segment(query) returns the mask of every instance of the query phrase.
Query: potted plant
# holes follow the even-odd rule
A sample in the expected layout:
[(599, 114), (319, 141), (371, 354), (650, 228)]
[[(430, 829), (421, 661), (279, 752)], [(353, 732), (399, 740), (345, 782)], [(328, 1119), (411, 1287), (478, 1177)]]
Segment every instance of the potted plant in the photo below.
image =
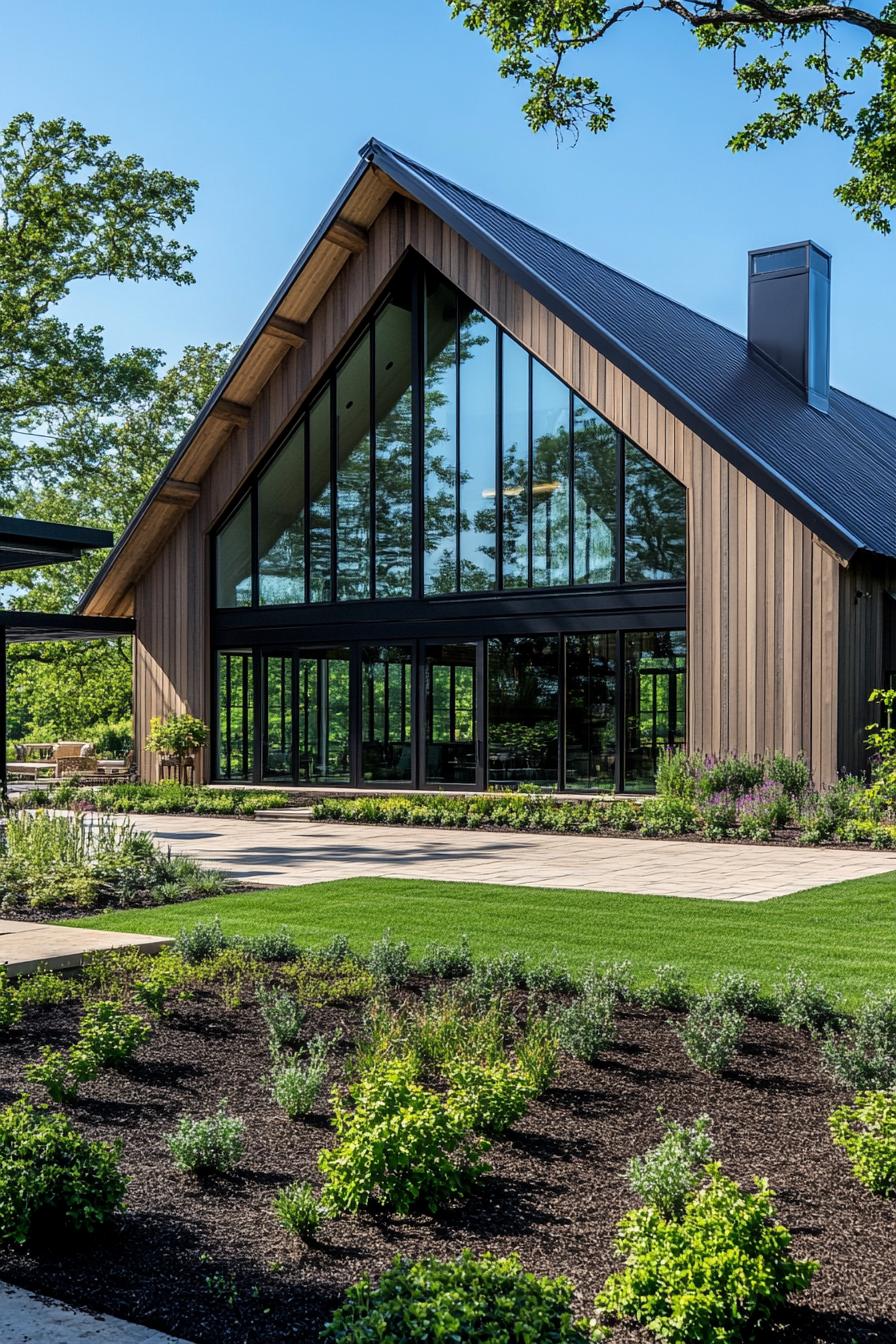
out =
[(150, 731), (147, 741), (147, 749), (165, 756), (173, 757), (177, 762), (178, 782), (183, 784), (186, 764), (198, 750), (206, 745), (209, 737), (209, 729), (203, 721), (189, 714), (174, 714), (165, 718), (153, 717), (150, 722)]

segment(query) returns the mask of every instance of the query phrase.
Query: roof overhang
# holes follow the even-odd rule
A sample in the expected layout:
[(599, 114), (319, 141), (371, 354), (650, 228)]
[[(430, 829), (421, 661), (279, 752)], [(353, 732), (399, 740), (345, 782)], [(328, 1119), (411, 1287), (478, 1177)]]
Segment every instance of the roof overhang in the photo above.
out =
[(691, 401), (641, 357), (561, 293), (436, 188), (412, 162), (373, 139), (360, 150), (361, 160), (257, 321), (228, 368), (141, 505), (81, 601), (79, 611), (89, 614), (123, 615), (132, 612), (132, 587), (160, 544), (198, 497), (200, 480), (235, 427), (248, 423), (250, 407), (290, 347), (304, 342), (304, 326), (350, 257), (364, 248), (367, 232), (394, 192), (422, 203), (692, 430), (804, 523), (846, 562), (864, 544), (729, 431)]
[(83, 615), (7, 610), (1, 610), (0, 615), (0, 630), (7, 643), (110, 639), (133, 635), (135, 624), (133, 618), (93, 617)]
[(114, 535), (108, 530), (9, 517), (0, 515), (0, 571), (32, 568), (79, 559), (87, 550), (112, 547)]

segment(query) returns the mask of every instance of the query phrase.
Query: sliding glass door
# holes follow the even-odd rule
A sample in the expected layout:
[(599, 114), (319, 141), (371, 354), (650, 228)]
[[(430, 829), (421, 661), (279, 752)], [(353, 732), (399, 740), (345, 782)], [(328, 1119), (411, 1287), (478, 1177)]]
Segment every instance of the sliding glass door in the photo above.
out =
[(412, 681), (412, 645), (367, 645), (361, 649), (360, 680), (361, 747), (361, 782), (393, 786), (409, 785), (412, 781), (412, 730), (413, 708)]
[(462, 787), (480, 789), (484, 786), (482, 739), (482, 711), (479, 701), (481, 678), (481, 644), (474, 642), (427, 644), (425, 651), (424, 709), (425, 715), (425, 739), (424, 786), (429, 787)]

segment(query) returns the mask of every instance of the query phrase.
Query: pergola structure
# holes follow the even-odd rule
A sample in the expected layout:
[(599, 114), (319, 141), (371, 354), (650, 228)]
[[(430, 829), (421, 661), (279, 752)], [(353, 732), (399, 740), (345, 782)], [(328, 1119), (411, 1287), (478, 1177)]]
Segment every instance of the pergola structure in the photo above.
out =
[[(134, 621), (129, 618), (121, 618), (9, 610), (1, 610), (0, 615), (0, 758), (0, 791), (4, 797), (7, 789), (6, 732), (7, 644), (12, 643), (113, 638), (134, 633)], [(111, 547), (114, 535), (108, 530), (0, 516), (0, 572), (34, 568), (79, 559), (87, 550)]]

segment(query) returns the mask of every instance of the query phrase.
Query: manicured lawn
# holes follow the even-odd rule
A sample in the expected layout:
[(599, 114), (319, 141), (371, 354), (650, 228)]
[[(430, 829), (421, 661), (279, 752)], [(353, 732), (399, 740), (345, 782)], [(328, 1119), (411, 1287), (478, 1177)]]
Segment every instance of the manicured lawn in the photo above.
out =
[(646, 979), (657, 964), (668, 961), (685, 967), (697, 982), (705, 982), (717, 969), (739, 969), (769, 984), (787, 965), (796, 965), (855, 999), (867, 988), (881, 989), (896, 986), (896, 873), (823, 887), (757, 904), (729, 904), (705, 900), (490, 885), (365, 878), (248, 893), (244, 892), (151, 909), (140, 909), (70, 921), (92, 927), (175, 935), (181, 927), (217, 914), (228, 933), (254, 934), (286, 924), (301, 942), (320, 945), (341, 932), (361, 952), (388, 927), (418, 954), (429, 941), (451, 942), (464, 932), (478, 956), (514, 949), (542, 959), (556, 948), (564, 962), (577, 969), (593, 959), (631, 959), (637, 974)]

